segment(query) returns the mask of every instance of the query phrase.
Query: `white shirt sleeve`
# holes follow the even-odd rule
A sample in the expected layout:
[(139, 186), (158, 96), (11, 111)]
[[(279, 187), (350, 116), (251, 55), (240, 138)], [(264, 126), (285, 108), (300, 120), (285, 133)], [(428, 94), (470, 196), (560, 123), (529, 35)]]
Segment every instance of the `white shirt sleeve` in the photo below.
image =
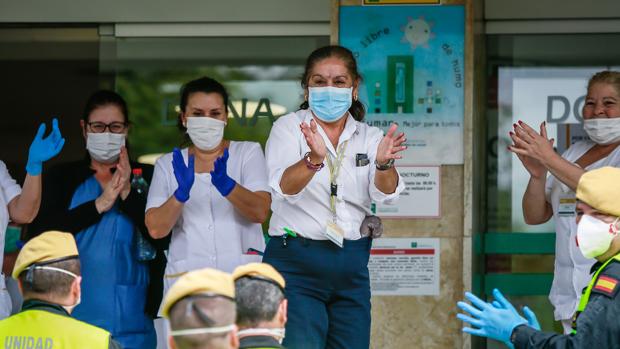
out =
[(248, 190), (253, 192), (260, 191), (271, 192), (268, 182), (266, 163), (265, 157), (261, 148), (260, 144), (253, 142), (247, 142), (248, 145), (246, 153), (244, 156), (244, 161), (242, 165), (243, 170), (242, 171), (241, 185)]
[(373, 127), (369, 129), (368, 141), (369, 139), (369, 145), (368, 154), (370, 162), (369, 177), (369, 194), (372, 200), (378, 203), (389, 204), (394, 204), (397, 200), (400, 194), (405, 188), (404, 183), (399, 173), (398, 176), (398, 183), (394, 192), (387, 194), (382, 192), (376, 187), (375, 182), (376, 167), (375, 163), (377, 151), (377, 148), (383, 136), (383, 132), (379, 129)]
[(269, 185), (275, 194), (282, 197), (291, 203), (295, 203), (302, 198), (306, 188), (303, 188), (299, 193), (292, 195), (284, 194), (280, 186), (280, 183), (285, 170), (300, 160), (302, 156), (298, 138), (296, 134), (301, 132), (299, 129), (300, 122), (296, 115), (293, 113), (281, 117), (274, 123), (267, 141), (265, 150), (269, 181)]
[(17, 196), (21, 194), (21, 187), (16, 182), (10, 175), (6, 166), (4, 162), (0, 161), (0, 186), (2, 190), (3, 199), (7, 204)]
[(159, 207), (165, 203), (169, 199), (173, 192), (173, 190), (169, 184), (168, 178), (171, 174), (168, 169), (168, 166), (165, 165), (164, 161), (171, 161), (171, 157), (164, 155), (157, 160), (154, 167), (153, 175), (149, 189), (145, 211), (154, 207)]

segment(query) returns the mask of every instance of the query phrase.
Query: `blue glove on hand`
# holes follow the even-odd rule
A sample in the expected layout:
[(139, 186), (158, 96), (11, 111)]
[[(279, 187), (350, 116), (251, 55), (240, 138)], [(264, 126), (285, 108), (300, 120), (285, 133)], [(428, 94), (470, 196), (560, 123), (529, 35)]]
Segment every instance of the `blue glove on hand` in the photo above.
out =
[(469, 292), (465, 292), (465, 296), (473, 305), (462, 302), (457, 302), (457, 306), (474, 317), (472, 317), (462, 314), (457, 314), (457, 318), (475, 327), (476, 328), (464, 327), (462, 331), (470, 334), (493, 339), (506, 343), (510, 343), (510, 338), (515, 327), (523, 324), (527, 324), (527, 320), (511, 310), (498, 308), (482, 300)]
[(174, 196), (179, 202), (184, 203), (189, 199), (190, 191), (194, 181), (195, 176), (194, 171), (194, 155), (188, 155), (188, 165), (186, 166), (181, 152), (178, 148), (174, 148), (172, 164), (175, 176), (178, 186), (174, 193)]
[[(493, 295), (495, 299), (492, 304), (495, 308), (502, 309), (506, 309), (510, 310), (514, 314), (519, 315), (517, 311), (514, 307), (501, 293), (498, 289), (493, 289)], [(522, 309), (529, 326), (535, 329), (540, 331), (541, 329), (540, 325), (537, 319), (535, 314), (525, 305)], [(509, 349), (514, 349), (514, 345), (510, 341), (504, 343)]]
[(235, 188), (236, 182), (232, 178), (227, 175), (227, 162), (229, 155), (228, 148), (226, 148), (222, 156), (217, 159), (214, 163), (214, 169), (210, 172), (211, 176), (211, 181), (212, 183), (220, 193), (222, 196), (226, 197)]
[(46, 138), (42, 138), (46, 130), (46, 126), (43, 122), (39, 127), (34, 139), (31, 144), (29, 150), (29, 154), (26, 169), (27, 173), (32, 176), (41, 175), (43, 162), (48, 160), (57, 155), (63, 148), (65, 141), (60, 132), (58, 126), (58, 121), (55, 117), (52, 122), (52, 131)]

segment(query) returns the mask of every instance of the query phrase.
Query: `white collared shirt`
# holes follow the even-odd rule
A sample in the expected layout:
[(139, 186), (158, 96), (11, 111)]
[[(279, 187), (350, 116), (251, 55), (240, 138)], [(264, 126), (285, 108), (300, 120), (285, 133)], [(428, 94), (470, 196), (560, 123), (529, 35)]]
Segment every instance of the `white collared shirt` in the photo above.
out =
[[(307, 238), (317, 240), (326, 240), (324, 233), (328, 221), (332, 221), (333, 215), (330, 206), (330, 189), (329, 170), (326, 165), (323, 169), (317, 172), (305, 188), (295, 195), (288, 195), (283, 193), (280, 186), (282, 175), (287, 168), (296, 163), (310, 150), (300, 129), (301, 120), (309, 124), (313, 114), (308, 110), (300, 110), (281, 117), (274, 123), (265, 149), (269, 179), (269, 184), (272, 190), (272, 214), (269, 230), (270, 236), (279, 236), (285, 233), (284, 228), (290, 229)], [(338, 186), (336, 205), (337, 223), (344, 231), (346, 240), (356, 240), (360, 238), (360, 226), (365, 216), (370, 214), (371, 200), (380, 203), (392, 203), (404, 189), (404, 184), (399, 175), (397, 188), (394, 193), (388, 194), (383, 193), (375, 186), (374, 179), (376, 169), (374, 163), (376, 157), (377, 147), (383, 136), (382, 130), (354, 120), (348, 113), (346, 124), (338, 142), (338, 148), (348, 140), (339, 176), (336, 180)], [(319, 124), (318, 131), (323, 138), (328, 151), (334, 159), (338, 156), (336, 151)], [(364, 166), (356, 166), (356, 154), (366, 154), (370, 163)]]
[[(583, 290), (588, 284), (591, 279), (590, 269), (596, 261), (583, 256), (576, 243), (577, 226), (575, 217), (559, 216), (559, 201), (561, 196), (575, 196), (575, 192), (550, 174), (547, 179), (546, 190), (547, 201), (552, 205), (556, 231), (554, 277), (549, 297), (550, 301), (554, 307), (554, 314), (555, 320), (571, 319), (576, 310)], [(561, 156), (565, 159), (573, 163), (586, 153), (595, 143), (589, 140), (577, 142), (570, 146)], [(586, 171), (606, 166), (620, 167), (620, 147), (618, 147), (606, 157), (595, 162), (585, 168)]]
[[(251, 248), (263, 252), (265, 245), (261, 224), (252, 222), (239, 214), (230, 202), (218, 192), (211, 182), (211, 175), (207, 173), (196, 173), (194, 182), (191, 188), (189, 200), (184, 203), (181, 215), (173, 227), (165, 274), (164, 286), (166, 292), (180, 274), (197, 269), (208, 267), (231, 272), (238, 266), (252, 262), (260, 262), (262, 257), (247, 252)], [(227, 174), (239, 184), (249, 191), (260, 191), (271, 192), (268, 184), (264, 157), (260, 144), (253, 142), (239, 142), (231, 141), (229, 147), (230, 156), (227, 162)], [(161, 206), (171, 197), (178, 186), (172, 165), (172, 153), (168, 153), (157, 159), (145, 209)], [(181, 151), (185, 163), (187, 163), (188, 153), (187, 147)]]

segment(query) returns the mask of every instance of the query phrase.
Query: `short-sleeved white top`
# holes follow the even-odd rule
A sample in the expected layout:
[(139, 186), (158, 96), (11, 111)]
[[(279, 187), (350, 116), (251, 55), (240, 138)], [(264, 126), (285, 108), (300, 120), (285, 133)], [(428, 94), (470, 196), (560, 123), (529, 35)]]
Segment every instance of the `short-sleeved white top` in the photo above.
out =
[[(0, 252), (4, 251), (5, 235), (8, 224), (10, 218), (8, 208), (8, 204), (17, 196), (21, 194), (21, 188), (10, 175), (4, 162), (0, 161), (0, 189), (1, 193), (0, 198)], [(2, 269), (3, 261), (0, 257), (0, 270)]]
[[(590, 270), (596, 260), (585, 258), (576, 244), (577, 225), (574, 217), (562, 217), (558, 214), (560, 197), (566, 195), (575, 196), (575, 192), (557, 179), (553, 175), (549, 175), (546, 182), (546, 196), (553, 209), (553, 214), (556, 230), (556, 239), (555, 248), (556, 252), (553, 282), (549, 297), (550, 301), (554, 307), (554, 316), (556, 320), (571, 319), (575, 312), (583, 290), (588, 284), (591, 278)], [(596, 144), (589, 140), (576, 142), (562, 154), (563, 158), (574, 163)], [(585, 168), (586, 171), (606, 166), (620, 167), (620, 147), (618, 147), (605, 158), (599, 160)]]
[[(251, 222), (238, 213), (231, 203), (217, 191), (211, 182), (211, 175), (207, 173), (196, 173), (189, 200), (185, 203), (180, 217), (173, 227), (165, 275), (170, 280), (188, 271), (208, 267), (230, 272), (237, 266), (251, 262), (260, 262), (262, 257), (246, 253), (250, 247), (263, 252), (265, 245), (261, 224)], [(227, 162), (227, 174), (242, 186), (251, 191), (270, 191), (267, 181), (264, 155), (259, 144), (255, 142), (233, 142), (229, 146), (229, 158)], [(172, 153), (167, 153), (157, 160), (147, 200), (146, 210), (160, 206), (172, 196), (177, 187), (172, 165)], [(188, 150), (183, 148), (182, 153), (187, 164)], [(173, 283), (165, 283), (166, 289)]]
[[(269, 183), (272, 189), (272, 217), (270, 221), (269, 234), (273, 236), (284, 235), (284, 228), (290, 229), (307, 238), (318, 240), (327, 239), (324, 233), (328, 221), (333, 221), (333, 214), (330, 208), (330, 187), (329, 170), (327, 165), (315, 174), (305, 188), (295, 195), (288, 195), (282, 192), (280, 185), (281, 178), (286, 169), (300, 160), (309, 149), (299, 125), (303, 121), (309, 124), (313, 116), (309, 110), (301, 110), (280, 117), (273, 125), (266, 147), (266, 156), (269, 174)], [(383, 136), (383, 130), (355, 120), (348, 113), (345, 126), (338, 143), (339, 148), (346, 140), (347, 143), (339, 176), (336, 181), (338, 185), (336, 207), (337, 223), (344, 231), (344, 238), (348, 240), (361, 239), (360, 226), (366, 215), (370, 214), (371, 200), (382, 203), (393, 203), (404, 189), (403, 179), (399, 176), (397, 188), (394, 193), (382, 193), (375, 185), (374, 180), (376, 169), (374, 162), (376, 157), (377, 147)], [(336, 151), (319, 124), (318, 129), (325, 142), (328, 152), (336, 159)], [(355, 160), (358, 155), (367, 155), (368, 163), (358, 167)]]

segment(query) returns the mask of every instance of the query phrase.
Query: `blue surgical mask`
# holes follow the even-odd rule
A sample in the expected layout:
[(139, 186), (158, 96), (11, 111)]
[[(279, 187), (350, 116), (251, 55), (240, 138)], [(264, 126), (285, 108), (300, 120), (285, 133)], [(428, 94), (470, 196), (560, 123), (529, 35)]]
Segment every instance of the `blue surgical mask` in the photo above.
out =
[(317, 118), (328, 123), (336, 122), (344, 116), (352, 104), (352, 88), (340, 88), (330, 86), (326, 87), (309, 87), (309, 107)]

